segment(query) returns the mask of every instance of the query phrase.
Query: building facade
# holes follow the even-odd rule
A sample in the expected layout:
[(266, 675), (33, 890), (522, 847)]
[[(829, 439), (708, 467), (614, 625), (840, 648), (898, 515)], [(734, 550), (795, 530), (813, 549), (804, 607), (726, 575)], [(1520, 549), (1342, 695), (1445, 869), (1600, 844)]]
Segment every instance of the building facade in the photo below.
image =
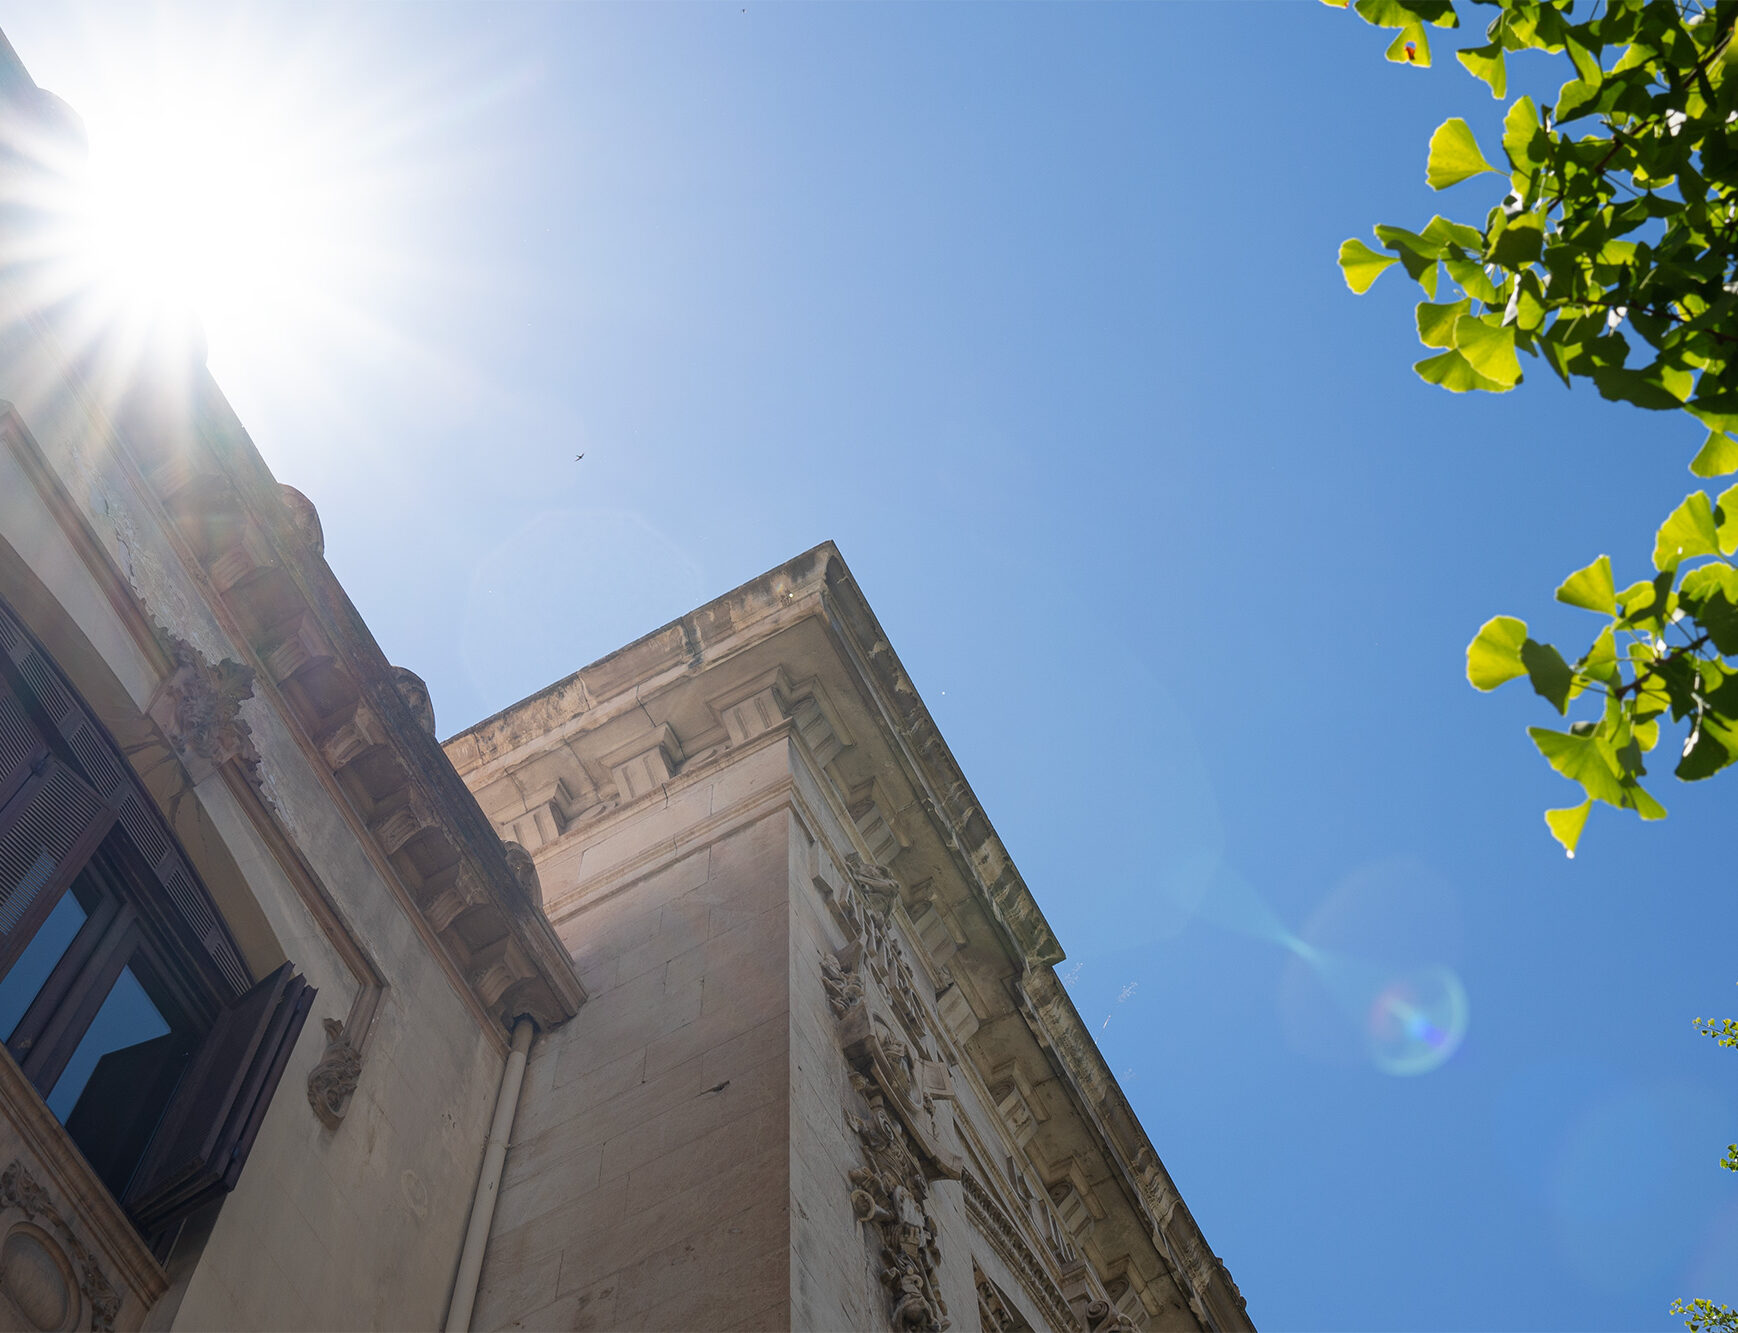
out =
[(446, 750), (496, 827), (535, 859), (546, 913), (576, 961), (591, 997), (578, 1016), (535, 1048), (478, 1300), (479, 1327), (1154, 1329), (1245, 1327), (1239, 1295), (1197, 1228), (1053, 971), (1063, 954), (836, 549), (825, 544), (447, 741)]
[(1060, 950), (834, 548), (818, 548), (441, 745), (422, 682), (386, 660), (325, 561), (315, 508), (272, 477), (190, 342), (114, 328), (68, 278), (54, 241), (58, 192), (80, 130), (0, 42), (0, 1039), (0, 1327), (43, 1330), (436, 1328), (1225, 1329), (1249, 1327), (1236, 1287), (1206, 1244), (1055, 977)]

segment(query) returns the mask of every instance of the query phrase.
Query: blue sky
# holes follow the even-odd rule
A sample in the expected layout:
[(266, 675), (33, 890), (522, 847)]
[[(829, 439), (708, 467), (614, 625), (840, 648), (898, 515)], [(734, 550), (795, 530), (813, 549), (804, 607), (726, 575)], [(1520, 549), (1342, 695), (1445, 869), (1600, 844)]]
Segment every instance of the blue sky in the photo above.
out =
[[(828, 537), (837, 541), (1063, 943), (1070, 989), (1207, 1234), (1266, 1329), (1668, 1329), (1674, 1296), (1738, 1300), (1738, 1184), (1716, 1164), (1738, 1132), (1738, 1059), (1695, 1034), (1691, 1018), (1738, 1011), (1728, 936), (1730, 785), (1659, 789), (1672, 818), (1652, 827), (1599, 809), (1573, 863), (1549, 840), (1540, 812), (1573, 799), (1523, 735), (1547, 710), (1520, 685), (1487, 699), (1464, 684), (1464, 644), (1491, 613), (1517, 613), (1576, 652), (1585, 627), (1549, 594), (1566, 573), (1609, 551), (1623, 583), (1643, 574), (1654, 527), (1689, 488), (1695, 427), (1563, 390), (1537, 370), (1506, 398), (1455, 398), (1415, 380), (1410, 295), (1397, 271), (1355, 299), (1333, 264), (1342, 238), (1495, 202), (1477, 182), (1437, 199), (1422, 182), (1427, 137), (1451, 113), (1488, 130), (1498, 105), (1441, 51), (1431, 73), (1385, 65), (1379, 33), (1317, 3), (670, 5), (115, 6), (0, 2), (0, 22), (37, 79), (84, 111), (100, 141), (122, 88), (229, 78), (235, 98), (270, 97), (317, 152), (309, 198), (343, 253), (283, 318), (211, 323), (212, 365), (275, 471), (320, 506), (331, 561), (391, 658), (426, 676), (445, 735)], [(1360, 1006), (1396, 978), (1449, 989), (1464, 986), (1465, 1040), (1438, 1069), (1393, 1074), (1365, 1048)]]

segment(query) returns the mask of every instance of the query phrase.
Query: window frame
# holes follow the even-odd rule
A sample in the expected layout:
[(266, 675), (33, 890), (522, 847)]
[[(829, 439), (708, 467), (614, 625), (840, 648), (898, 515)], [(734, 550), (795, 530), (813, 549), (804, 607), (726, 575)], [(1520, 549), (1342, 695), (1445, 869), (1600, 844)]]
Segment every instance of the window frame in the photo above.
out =
[[(80, 1147), (80, 1153), (153, 1248), (163, 1252), (187, 1215), (233, 1189), (315, 995), (289, 962), (257, 982), (217, 907), (133, 767), (58, 667), (4, 601), (0, 599), (0, 877), (17, 877), (0, 885), (0, 978), (22, 957), (58, 902), (81, 887), (94, 901), (10, 1033), (0, 1033), (8, 1055), (44, 1105), (127, 968), (161, 1017), (190, 1049), (151, 1086), (168, 1089), (166, 1104), (148, 1132), (138, 1117), (104, 1116), (98, 1106), (82, 1121), (118, 1135), (107, 1145), (139, 1143), (135, 1158), (118, 1151), (106, 1172)], [(13, 898), (53, 852), (53, 862), (6, 930)], [(64, 1120), (48, 1110), (68, 1136), (83, 1104), (83, 1090)], [(136, 1050), (144, 1041), (103, 1056)]]

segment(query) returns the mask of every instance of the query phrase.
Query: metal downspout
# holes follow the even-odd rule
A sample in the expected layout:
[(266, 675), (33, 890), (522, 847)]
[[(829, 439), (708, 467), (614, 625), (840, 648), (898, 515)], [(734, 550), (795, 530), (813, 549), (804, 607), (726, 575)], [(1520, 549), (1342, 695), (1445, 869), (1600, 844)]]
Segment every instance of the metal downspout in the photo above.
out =
[(445, 1326), (445, 1333), (468, 1333), (485, 1252), (498, 1197), (500, 1183), (517, 1108), (529, 1050), (537, 1028), (530, 1016), (520, 1015), (513, 1026), (511, 1046), (497, 1099)]

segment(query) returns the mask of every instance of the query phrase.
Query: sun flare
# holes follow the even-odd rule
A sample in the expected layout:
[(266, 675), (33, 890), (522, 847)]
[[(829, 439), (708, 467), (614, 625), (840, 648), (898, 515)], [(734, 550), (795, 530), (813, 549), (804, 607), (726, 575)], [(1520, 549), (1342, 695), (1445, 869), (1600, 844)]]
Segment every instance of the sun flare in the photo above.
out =
[(37, 158), (35, 213), (41, 220), (32, 254), (62, 316), (62, 335), (134, 348), (132, 356), (189, 346), (229, 385), (309, 385), (381, 330), (366, 315), (383, 271), (382, 216), (402, 181), (402, 139), (392, 136), (410, 116), (377, 85), (362, 86), (338, 70), (331, 45), (312, 27), (273, 30), (243, 13), (231, 23), (190, 27), (164, 15), (131, 31), (90, 29), (74, 66), (92, 71), (88, 84), (53, 88), (34, 138), (20, 128), (12, 136)]
[(259, 315), (279, 318), (317, 292), (332, 273), (330, 222), (319, 206), (317, 165), (304, 138), (244, 105), (217, 106), (179, 98), (136, 110), (140, 113), (92, 127), (84, 207), (91, 261), (99, 278), (137, 300), (186, 303), (210, 326), (226, 327)]

